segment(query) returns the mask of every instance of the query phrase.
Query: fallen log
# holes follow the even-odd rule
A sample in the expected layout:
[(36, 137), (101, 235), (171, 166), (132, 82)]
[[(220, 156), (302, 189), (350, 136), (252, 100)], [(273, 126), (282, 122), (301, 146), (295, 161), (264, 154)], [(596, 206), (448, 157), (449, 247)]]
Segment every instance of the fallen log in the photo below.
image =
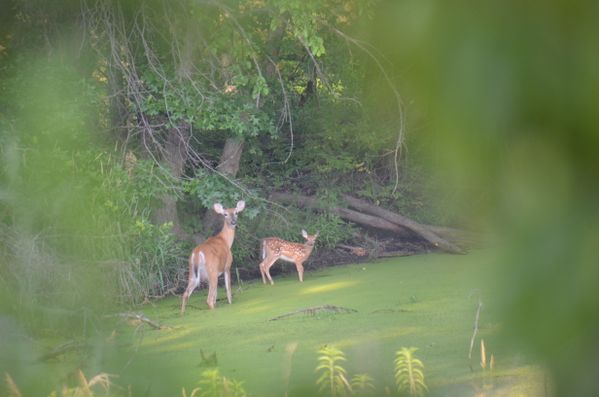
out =
[(410, 233), (415, 233), (435, 246), (447, 252), (461, 254), (465, 253), (461, 248), (450, 242), (440, 237), (425, 226), (418, 223), (406, 217), (370, 204), (362, 200), (354, 198), (350, 196), (344, 196), (344, 200), (352, 207), (357, 210), (333, 206), (326, 208), (314, 197), (279, 192), (271, 193), (270, 199), (284, 204), (291, 204), (305, 208), (310, 208), (321, 211), (328, 211), (337, 215), (346, 220), (369, 227), (391, 232), (404, 237)]
[(433, 232), (441, 237), (458, 245), (464, 247), (480, 244), (481, 236), (471, 231), (460, 229), (444, 226), (424, 224), (423, 225)]
[(458, 246), (442, 238), (432, 231), (428, 227), (402, 215), (371, 204), (365, 201), (348, 195), (343, 195), (344, 199), (350, 206), (359, 211), (367, 213), (387, 220), (397, 225), (403, 226), (417, 234), (437, 247), (447, 252), (459, 254), (464, 254), (465, 252)]
[(393, 232), (405, 236), (407, 235), (406, 230), (401, 226), (386, 220), (377, 216), (374, 216), (345, 208), (334, 207), (329, 209), (329, 211), (340, 216), (341, 218), (360, 224), (379, 229)]
[(324, 208), (317, 198), (308, 196), (304, 196), (280, 192), (276, 192), (270, 194), (270, 200), (285, 204), (292, 204), (302, 208), (309, 208), (321, 211), (327, 211), (337, 215), (346, 220), (366, 226), (395, 233), (403, 236), (407, 236), (409, 232), (400, 226), (381, 218), (345, 208), (337, 207)]

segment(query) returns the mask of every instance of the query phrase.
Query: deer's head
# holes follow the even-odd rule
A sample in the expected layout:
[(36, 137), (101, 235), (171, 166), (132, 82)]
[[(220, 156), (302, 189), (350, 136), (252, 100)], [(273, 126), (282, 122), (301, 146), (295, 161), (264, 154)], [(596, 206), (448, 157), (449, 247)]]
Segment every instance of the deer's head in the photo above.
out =
[(237, 221), (237, 214), (242, 211), (245, 207), (245, 202), (241, 199), (234, 208), (229, 208), (225, 209), (220, 203), (215, 203), (213, 208), (215, 212), (219, 214), (224, 216), (224, 220), (226, 225), (232, 228), (235, 228)]
[(316, 234), (312, 235), (309, 235), (306, 231), (302, 229), (302, 235), (306, 241), (305, 244), (309, 246), (314, 246), (315, 244), (316, 239), (318, 236), (319, 232), (317, 230)]

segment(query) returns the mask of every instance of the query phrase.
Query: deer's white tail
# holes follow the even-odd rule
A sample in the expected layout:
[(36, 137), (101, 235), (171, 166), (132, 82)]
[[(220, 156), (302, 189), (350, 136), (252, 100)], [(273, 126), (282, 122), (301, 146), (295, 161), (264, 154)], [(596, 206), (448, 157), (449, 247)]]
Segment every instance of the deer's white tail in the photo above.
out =
[(263, 240), (261, 240), (261, 258), (263, 261), (266, 257), (266, 242), (263, 238)]
[(200, 250), (196, 255), (195, 251), (192, 253), (190, 261), (192, 265), (193, 275), (194, 279), (197, 280), (197, 285), (201, 281), (201, 277), (202, 269), (205, 269), (206, 263), (206, 259), (204, 253)]
[(181, 314), (183, 314), (185, 310), (186, 305), (191, 295), (195, 289), (199, 286), (201, 279), (202, 269), (205, 269), (206, 261), (205, 255), (201, 250), (197, 253), (193, 250), (189, 260), (189, 271), (188, 284), (186, 289), (182, 297), (182, 301)]

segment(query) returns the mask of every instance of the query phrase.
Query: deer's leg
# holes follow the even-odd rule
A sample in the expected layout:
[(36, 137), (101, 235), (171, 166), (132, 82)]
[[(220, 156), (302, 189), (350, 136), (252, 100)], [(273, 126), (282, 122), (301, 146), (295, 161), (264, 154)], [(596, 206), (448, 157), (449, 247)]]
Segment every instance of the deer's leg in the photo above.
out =
[(189, 279), (187, 288), (182, 296), (181, 315), (183, 315), (189, 298), (197, 286), (199, 285), (200, 281), (199, 273), (197, 274), (191, 274)]
[(260, 262), (259, 267), (263, 283), (264, 284), (266, 284), (266, 280), (263, 266), (267, 255), (266, 250), (266, 243), (263, 239), (261, 242), (261, 254), (262, 262)]
[(230, 269), (226, 269), (224, 273), (225, 286), (227, 297), (228, 303), (230, 304), (232, 303), (231, 288), (231, 282)]
[(265, 274), (272, 286), (274, 283), (270, 274), (269, 270), (271, 266), (275, 263), (278, 258), (274, 257), (276, 258), (269, 259), (271, 258), (267, 258), (261, 263), (260, 268), (261, 266), (261, 272), (263, 272), (263, 282), (264, 280), (264, 276)]
[(296, 262), (295, 265), (296, 265), (296, 269), (298, 273), (299, 281), (302, 282), (303, 282), (303, 275), (304, 271), (303, 262)]
[(266, 259), (259, 264), (259, 268), (261, 273), (263, 283), (266, 284), (266, 271), (264, 266), (266, 261)]
[(214, 309), (217, 295), (218, 277), (217, 273), (213, 274), (209, 274), (209, 288), (207, 300), (207, 304), (209, 308), (210, 309)]

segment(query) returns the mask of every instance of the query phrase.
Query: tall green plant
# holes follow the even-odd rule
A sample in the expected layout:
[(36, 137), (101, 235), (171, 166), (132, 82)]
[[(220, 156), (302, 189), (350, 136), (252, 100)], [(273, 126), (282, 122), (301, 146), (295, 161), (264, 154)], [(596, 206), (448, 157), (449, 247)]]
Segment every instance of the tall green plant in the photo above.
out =
[(414, 352), (418, 349), (413, 347), (409, 348), (405, 348), (405, 347), (396, 352), (395, 367), (395, 381), (399, 392), (407, 392), (411, 397), (424, 396), (426, 391), (428, 390), (424, 379), (424, 366), (422, 362), (414, 356)]
[(191, 390), (189, 396), (184, 388), (182, 391), (182, 397), (246, 397), (247, 394), (241, 382), (234, 380), (228, 379), (220, 374), (219, 369), (215, 368), (216, 369), (207, 370), (202, 373), (199, 383), (199, 386)]
[(354, 393), (362, 395), (369, 395), (374, 393), (376, 389), (373, 382), (375, 380), (369, 375), (364, 373), (362, 374), (355, 374), (351, 379), (351, 387)]
[(317, 366), (316, 371), (321, 371), (321, 374), (316, 383), (319, 387), (319, 392), (327, 392), (331, 397), (344, 396), (349, 392), (351, 392), (351, 386), (347, 379), (347, 372), (343, 366), (340, 363), (346, 360), (344, 353), (335, 347), (329, 346), (325, 346), (318, 351), (320, 355), (318, 358), (319, 365)]

